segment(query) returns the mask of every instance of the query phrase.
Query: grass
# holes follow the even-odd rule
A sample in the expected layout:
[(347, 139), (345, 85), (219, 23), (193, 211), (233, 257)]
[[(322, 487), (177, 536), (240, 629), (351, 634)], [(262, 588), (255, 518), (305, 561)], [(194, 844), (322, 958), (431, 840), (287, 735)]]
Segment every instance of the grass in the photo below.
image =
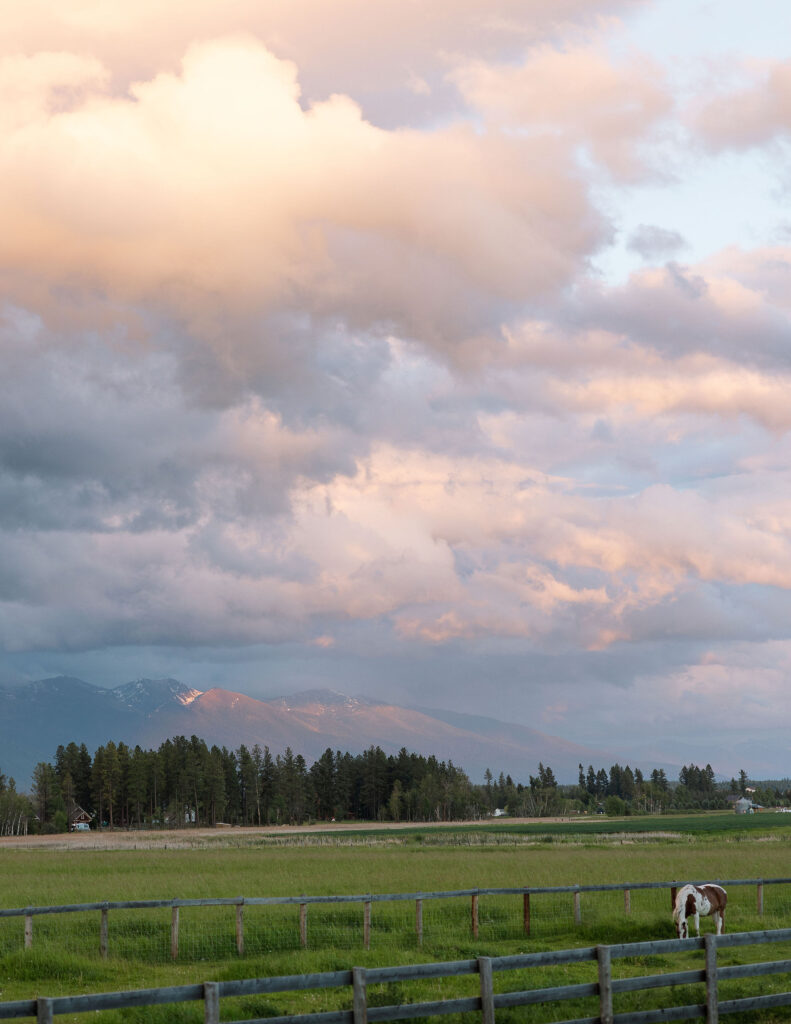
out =
[[(749, 837), (756, 834), (791, 835), (791, 824), (788, 816), (771, 812), (749, 815), (736, 815), (730, 810), (698, 813), (679, 812), (661, 816), (652, 815), (611, 818), (603, 816), (584, 817), (549, 821), (509, 822), (507, 818), (491, 824), (477, 825), (473, 832), (468, 826), (444, 826), (441, 831), (428, 829), (423, 824), (403, 829), (400, 834), (406, 836), (423, 836), (425, 841), (437, 836), (439, 842), (446, 842), (442, 837), (461, 835), (465, 842), (475, 842), (477, 837), (495, 837), (501, 841), (510, 836), (567, 838), (575, 843), (582, 837), (610, 836), (616, 834), (639, 834), (648, 841), (652, 833), (664, 836), (669, 833), (694, 836), (699, 839), (707, 835), (736, 839)], [(372, 827), (356, 834), (392, 837), (392, 832)]]
[[(488, 832), (423, 828), (395, 836), (374, 830), (330, 844), (325, 837), (300, 838), (288, 845), (231, 833), (201, 849), (177, 850), (43, 851), (0, 848), (0, 906), (17, 907), (115, 900), (251, 896), (353, 894), (701, 879), (783, 877), (790, 874), (791, 827), (780, 828), (765, 814), (766, 827), (733, 828), (733, 816), (698, 815), (699, 831), (692, 830), (693, 818), (660, 818), (665, 835), (629, 832), (633, 818), (608, 823), (612, 832), (569, 827), (557, 833), (503, 824)], [(575, 926), (570, 894), (534, 896), (531, 902), (531, 937), (523, 935), (521, 896), (479, 898), (479, 938), (471, 937), (469, 899), (426, 901), (423, 906), (424, 943), (417, 946), (413, 903), (374, 903), (371, 950), (362, 949), (362, 908), (358, 904), (308, 907), (309, 949), (300, 948), (297, 907), (245, 908), (245, 956), (239, 957), (235, 947), (235, 908), (182, 908), (180, 916), (180, 957), (176, 963), (169, 959), (170, 910), (111, 912), (109, 959), (98, 957), (99, 912), (35, 917), (33, 949), (24, 951), (22, 918), (0, 920), (0, 1000), (266, 976), (459, 959), (674, 937), (667, 890), (633, 890), (630, 915), (626, 916), (621, 892), (582, 895), (582, 925)], [(753, 885), (729, 890), (728, 930), (737, 931), (791, 926), (791, 886), (764, 887), (765, 916), (758, 917)], [(303, 1012), (348, 1004), (349, 993), (318, 992), (223, 1002), (223, 1019)], [(370, 991), (372, 998), (386, 1003), (474, 994), (476, 979), (447, 979)], [(596, 981), (593, 964), (543, 970), (528, 979), (497, 976), (495, 990)], [(588, 1002), (498, 1012), (498, 1020), (541, 1021), (597, 1014)], [(190, 1005), (102, 1014), (103, 1022), (195, 1020), (200, 1009)], [(615, 976), (673, 971), (701, 965), (702, 954), (617, 964)], [(664, 989), (617, 999), (615, 1012), (679, 1003), (679, 992)], [(789, 987), (782, 977), (729, 984), (724, 997)], [(775, 948), (752, 947), (720, 953), (723, 964), (779, 957)], [(777, 1011), (761, 1020), (789, 1019)]]

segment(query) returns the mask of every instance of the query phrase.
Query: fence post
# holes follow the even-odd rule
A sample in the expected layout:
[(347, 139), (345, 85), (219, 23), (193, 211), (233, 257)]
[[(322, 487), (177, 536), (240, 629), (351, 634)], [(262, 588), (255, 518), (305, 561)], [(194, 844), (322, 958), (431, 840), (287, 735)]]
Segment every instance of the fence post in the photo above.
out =
[(171, 929), (171, 958), (175, 960), (178, 956), (179, 938), (179, 906), (172, 906)]
[(37, 1016), (37, 1024), (53, 1024), (53, 1000), (49, 997), (40, 997), (36, 1000)]
[(718, 993), (717, 970), (717, 953), (716, 938), (714, 934), (709, 933), (704, 936), (705, 952), (706, 1013), (707, 1024), (718, 1024)]
[(598, 976), (600, 1007), (600, 1018), (601, 1024), (613, 1024), (612, 983), (610, 946), (597, 946)]
[(764, 908), (764, 889), (763, 882), (759, 882), (757, 886), (757, 912), (759, 916), (763, 916)]
[(109, 913), (108, 907), (105, 905), (101, 910), (100, 937), (100, 953), (103, 959), (107, 959), (108, 953)]
[(302, 902), (299, 906), (299, 918), (300, 940), (301, 945), (303, 948), (307, 948), (307, 904)]
[(24, 944), (26, 949), (32, 948), (33, 934), (33, 915), (31, 914), (25, 915), (24, 932)]
[(494, 1001), (492, 966), (492, 961), (490, 957), (478, 957), (478, 969), (480, 977), (480, 987), (482, 1018), (483, 1024), (495, 1024)]
[(354, 967), (352, 971), (353, 999), (353, 1018), (354, 1024), (367, 1024), (367, 1002), (366, 979), (366, 972), (364, 968)]
[(574, 892), (574, 921), (575, 925), (581, 924), (581, 914), (580, 893), (578, 890)]
[(205, 982), (203, 986), (204, 1002), (204, 1020), (205, 1024), (219, 1024), (220, 1018), (219, 982)]
[(236, 943), (239, 956), (244, 956), (244, 938), (243, 923), (244, 897), (240, 897), (240, 900), (236, 908)]
[(478, 913), (478, 894), (473, 892), (471, 899), (471, 921), (473, 938), (478, 939), (478, 926), (479, 922)]
[(422, 899), (416, 899), (416, 927), (417, 941), (419, 946), (422, 946), (423, 938), (423, 903)]
[(526, 892), (523, 897), (523, 912), (524, 932), (528, 937), (530, 934), (530, 894)]
[(369, 900), (364, 902), (364, 947), (366, 950), (370, 949), (371, 927), (371, 901)]
[(624, 893), (624, 910), (626, 914), (631, 914), (631, 905), (630, 890), (625, 888)]

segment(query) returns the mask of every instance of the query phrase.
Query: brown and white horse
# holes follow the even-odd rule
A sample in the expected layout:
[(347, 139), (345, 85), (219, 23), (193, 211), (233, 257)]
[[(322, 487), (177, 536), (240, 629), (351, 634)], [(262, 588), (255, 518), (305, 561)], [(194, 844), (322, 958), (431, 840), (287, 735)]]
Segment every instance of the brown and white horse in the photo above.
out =
[(688, 920), (692, 918), (698, 937), (700, 934), (699, 917), (713, 915), (715, 922), (717, 935), (724, 933), (724, 915), (727, 902), (727, 892), (719, 885), (711, 883), (698, 886), (686, 884), (677, 893), (673, 915), (678, 938), (690, 938)]

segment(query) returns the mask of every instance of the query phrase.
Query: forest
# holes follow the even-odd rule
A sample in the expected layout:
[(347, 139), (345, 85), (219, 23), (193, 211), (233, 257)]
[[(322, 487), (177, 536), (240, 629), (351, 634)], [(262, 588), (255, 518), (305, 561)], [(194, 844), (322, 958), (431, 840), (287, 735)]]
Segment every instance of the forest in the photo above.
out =
[(580, 766), (576, 785), (559, 785), (551, 768), (540, 763), (526, 784), (514, 782), (510, 774), (486, 772), (483, 783), (473, 784), (460, 766), (405, 750), (388, 755), (375, 745), (358, 754), (328, 749), (309, 767), (304, 757), (288, 748), (274, 756), (267, 746), (239, 747), (236, 751), (209, 745), (197, 737), (176, 736), (152, 750), (110, 741), (91, 754), (84, 743), (58, 746), (53, 762), (39, 762), (35, 767), (30, 794), (18, 792), (14, 781), (0, 773), (0, 835), (67, 831), (79, 810), (86, 811), (92, 828), (179, 828), (230, 825), (271, 825), (340, 820), (430, 822), (479, 819), (495, 814), (523, 817), (605, 813), (611, 816), (729, 808), (736, 796), (748, 793), (754, 802), (768, 806), (790, 801), (791, 791), (780, 784), (751, 785), (744, 770), (728, 783), (717, 782), (711, 766), (684, 765), (677, 780), (668, 780), (663, 769), (655, 769), (646, 777), (640, 770), (613, 764), (609, 769)]

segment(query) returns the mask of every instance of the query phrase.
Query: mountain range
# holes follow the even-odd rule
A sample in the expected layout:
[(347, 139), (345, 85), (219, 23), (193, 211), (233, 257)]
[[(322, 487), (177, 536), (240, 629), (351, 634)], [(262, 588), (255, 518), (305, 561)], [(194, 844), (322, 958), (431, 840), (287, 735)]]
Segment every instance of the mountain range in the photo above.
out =
[(202, 692), (174, 679), (141, 679), (108, 689), (72, 677), (60, 676), (13, 687), (0, 687), (0, 772), (15, 779), (20, 790), (28, 788), (35, 763), (53, 760), (58, 744), (85, 743), (90, 753), (110, 740), (154, 749), (173, 735), (197, 736), (209, 744), (236, 750), (241, 744), (267, 746), (274, 756), (289, 747), (311, 763), (328, 748), (356, 753), (376, 744), (389, 754), (401, 749), (454, 762), (475, 782), (482, 782), (486, 769), (511, 775), (514, 781), (527, 783), (540, 762), (551, 767), (559, 782), (576, 782), (579, 762), (605, 768), (622, 759), (610, 752), (584, 747), (532, 729), (487, 718), (439, 710), (409, 708), (326, 690), (312, 690), (264, 701), (217, 687)]

